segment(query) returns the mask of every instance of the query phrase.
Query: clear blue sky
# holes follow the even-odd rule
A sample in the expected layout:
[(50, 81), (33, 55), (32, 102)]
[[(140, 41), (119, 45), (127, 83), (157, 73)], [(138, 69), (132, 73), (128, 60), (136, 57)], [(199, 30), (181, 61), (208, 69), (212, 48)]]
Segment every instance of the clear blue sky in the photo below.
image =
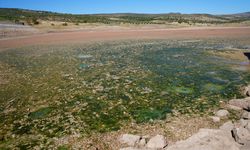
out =
[(226, 14), (244, 12), (250, 11), (250, 0), (0, 0), (0, 8), (20, 8), (36, 10), (44, 10), (57, 12), (79, 14), (107, 13), (123, 13), (127, 12), (136, 13), (167, 13), (171, 12), (190, 13), (201, 13), (222, 14)]

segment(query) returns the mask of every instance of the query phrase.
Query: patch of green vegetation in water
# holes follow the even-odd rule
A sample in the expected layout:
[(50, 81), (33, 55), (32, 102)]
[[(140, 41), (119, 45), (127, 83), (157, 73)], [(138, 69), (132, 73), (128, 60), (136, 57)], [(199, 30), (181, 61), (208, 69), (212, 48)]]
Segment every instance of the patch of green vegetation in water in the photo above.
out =
[(84, 69), (89, 68), (89, 65), (85, 64), (80, 64), (79, 67), (80, 69)]
[(30, 118), (34, 119), (38, 119), (43, 118), (50, 114), (52, 112), (53, 108), (51, 107), (44, 107), (46, 108), (42, 108), (34, 112), (31, 112), (29, 115)]
[(224, 87), (222, 85), (218, 85), (210, 83), (209, 83), (205, 85), (204, 84), (204, 89), (208, 91), (214, 92), (221, 91)]
[(193, 89), (192, 88), (180, 87), (174, 87), (173, 90), (174, 88), (174, 92), (185, 94), (192, 94), (193, 93)]
[(171, 110), (167, 108), (159, 110), (155, 109), (151, 108), (153, 109), (147, 108), (143, 108), (141, 109), (135, 110), (131, 113), (135, 116), (134, 118), (138, 123), (147, 122), (151, 120), (164, 119), (166, 118), (166, 114), (169, 113), (171, 113)]

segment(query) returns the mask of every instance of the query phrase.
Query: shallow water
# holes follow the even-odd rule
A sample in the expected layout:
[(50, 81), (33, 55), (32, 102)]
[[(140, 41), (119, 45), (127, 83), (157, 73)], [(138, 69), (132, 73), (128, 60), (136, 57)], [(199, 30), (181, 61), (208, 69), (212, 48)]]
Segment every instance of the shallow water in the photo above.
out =
[[(245, 84), (250, 80), (249, 71), (248, 72), (249, 65), (239, 60), (233, 60), (212, 55), (208, 53), (209, 49), (200, 47), (212, 47), (213, 51), (217, 46), (221, 50), (224, 46), (214, 41), (199, 41), (193, 42), (169, 41), (138, 41), (134, 42), (121, 42), (101, 43), (89, 45), (48, 47), (17, 49), (10, 51), (0, 52), (1, 69), (8, 74), (8, 84), (2, 85), (0, 91), (1, 99), (0, 116), (1, 124), (10, 125), (14, 125), (15, 128), (6, 125), (3, 132), (10, 132), (21, 133), (20, 136), (24, 136), (33, 132), (38, 133), (48, 138), (61, 136), (74, 133), (89, 134), (93, 132), (105, 132), (118, 129), (131, 122), (135, 122), (139, 123), (151, 121), (157, 119), (165, 119), (167, 114), (171, 114), (172, 111), (191, 114), (207, 114), (214, 108), (218, 107), (220, 100), (225, 100), (236, 97), (241, 97), (238, 91), (239, 87)], [(6, 116), (7, 109), (9, 112)]]

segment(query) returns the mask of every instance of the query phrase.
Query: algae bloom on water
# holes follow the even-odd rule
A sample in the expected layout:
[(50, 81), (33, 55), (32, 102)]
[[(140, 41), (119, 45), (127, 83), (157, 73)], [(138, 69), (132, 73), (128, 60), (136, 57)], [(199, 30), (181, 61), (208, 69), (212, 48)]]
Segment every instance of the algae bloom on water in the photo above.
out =
[(224, 87), (221, 85), (214, 84), (210, 83), (204, 85), (204, 89), (210, 91), (214, 92), (222, 90)]
[[(134, 122), (139, 123), (145, 123), (165, 118), (174, 111), (185, 114), (189, 113), (203, 114), (208, 112), (213, 107), (218, 106), (220, 99), (227, 99), (240, 95), (237, 91), (239, 86), (250, 80), (249, 74), (240, 72), (234, 69), (236, 63), (232, 64), (230, 59), (215, 57), (209, 54), (206, 49), (199, 48), (206, 46), (209, 42), (184, 43), (187, 45), (181, 45), (173, 41), (140, 41), (112, 42), (108, 43), (72, 46), (56, 47), (50, 51), (50, 47), (45, 46), (37, 49), (30, 48), (22, 49), (16, 49), (12, 51), (2, 51), (0, 57), (1, 66), (10, 76), (9, 81), (0, 88), (1, 99), (2, 104), (0, 107), (0, 125), (3, 127), (0, 133), (8, 133), (10, 136), (14, 131), (18, 131), (19, 135), (25, 137), (31, 133), (36, 133), (46, 139), (63, 136), (74, 133), (89, 135), (95, 132), (107, 132), (120, 129), (128, 123)], [(10, 106), (10, 112), (7, 116), (4, 110), (6, 106)], [(76, 49), (80, 47), (88, 47), (84, 49)], [(211, 41), (212, 45), (217, 41)]]

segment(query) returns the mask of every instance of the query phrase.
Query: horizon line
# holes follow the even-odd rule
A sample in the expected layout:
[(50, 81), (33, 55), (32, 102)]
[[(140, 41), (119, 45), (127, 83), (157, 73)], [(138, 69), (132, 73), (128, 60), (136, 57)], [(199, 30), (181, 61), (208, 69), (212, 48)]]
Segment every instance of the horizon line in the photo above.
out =
[(112, 12), (106, 13), (108, 12), (102, 13), (71, 13), (55, 11), (47, 10), (31, 9), (25, 8), (9, 7), (0, 7), (0, 9), (17, 9), (21, 10), (36, 11), (46, 12), (62, 14), (79, 15), (101, 15), (118, 14), (134, 14), (155, 15), (173, 14), (178, 14), (195, 15), (199, 14), (216, 15), (230, 15), (244, 13), (250, 13), (250, 9), (249, 11), (238, 12), (230, 13), (216, 14), (218, 13), (204, 13), (206, 12), (202, 13), (201, 12), (193, 13), (189, 13), (173, 12), (169, 12), (155, 13), (151, 13), (135, 12)]

